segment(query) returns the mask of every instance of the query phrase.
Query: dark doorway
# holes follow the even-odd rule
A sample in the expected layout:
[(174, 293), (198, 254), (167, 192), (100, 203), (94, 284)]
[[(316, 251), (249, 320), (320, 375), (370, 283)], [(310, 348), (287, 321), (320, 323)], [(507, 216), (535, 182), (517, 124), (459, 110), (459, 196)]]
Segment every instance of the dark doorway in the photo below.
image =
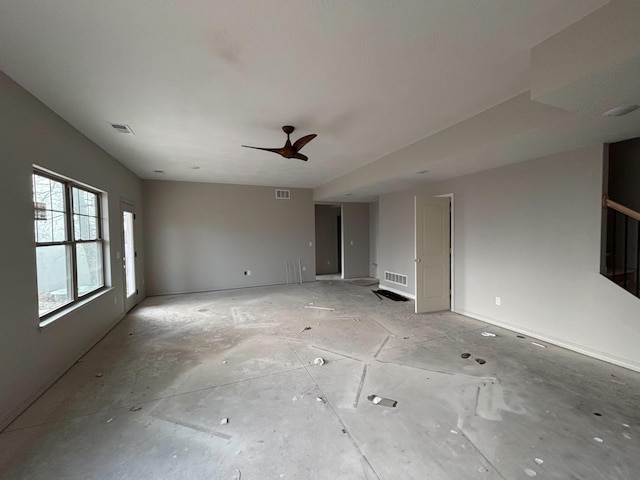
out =
[(338, 258), (337, 260), (338, 264), (338, 272), (342, 272), (342, 219), (341, 215), (337, 215), (337, 228), (336, 226), (337, 233), (336, 246), (337, 244)]
[(333, 278), (340, 277), (342, 273), (342, 205), (315, 205), (315, 212), (316, 261), (316, 275), (329, 275)]

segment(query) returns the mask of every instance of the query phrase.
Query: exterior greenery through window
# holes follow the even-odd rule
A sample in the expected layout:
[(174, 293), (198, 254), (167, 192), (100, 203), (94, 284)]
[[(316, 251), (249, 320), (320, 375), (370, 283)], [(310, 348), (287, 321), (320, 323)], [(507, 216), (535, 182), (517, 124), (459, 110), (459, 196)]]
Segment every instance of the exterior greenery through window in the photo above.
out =
[(58, 310), (75, 302), (105, 286), (101, 216), (100, 193), (65, 179), (37, 170), (33, 174), (34, 228), (35, 234), (39, 313), (41, 318), (47, 317)]

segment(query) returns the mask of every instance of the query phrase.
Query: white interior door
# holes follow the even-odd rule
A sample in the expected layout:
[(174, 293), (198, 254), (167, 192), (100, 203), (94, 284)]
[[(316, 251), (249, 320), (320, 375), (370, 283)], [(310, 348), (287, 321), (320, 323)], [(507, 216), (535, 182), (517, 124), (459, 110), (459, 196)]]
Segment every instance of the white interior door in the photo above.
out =
[(123, 202), (121, 205), (123, 230), (122, 235), (122, 257), (124, 278), (125, 298), (125, 312), (130, 310), (138, 303), (138, 290), (136, 280), (136, 258), (137, 254), (135, 248), (135, 213), (133, 205)]
[(451, 208), (450, 197), (435, 197), (427, 198), (415, 197), (415, 235), (416, 295), (415, 308), (417, 313), (447, 310), (451, 309), (451, 259), (450, 228)]

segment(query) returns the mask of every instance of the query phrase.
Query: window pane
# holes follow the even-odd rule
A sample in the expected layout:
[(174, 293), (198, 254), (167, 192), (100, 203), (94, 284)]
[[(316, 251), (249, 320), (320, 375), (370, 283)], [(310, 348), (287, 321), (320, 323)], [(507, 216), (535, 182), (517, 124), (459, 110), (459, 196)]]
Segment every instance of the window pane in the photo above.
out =
[(74, 187), (73, 190), (74, 236), (74, 240), (93, 240), (98, 238), (98, 220), (97, 216), (98, 212), (98, 195), (79, 188)]
[(41, 316), (66, 304), (73, 300), (72, 284), (72, 278), (70, 266), (70, 249), (64, 245), (55, 245), (53, 246), (36, 247), (36, 251), (39, 309), (39, 314)]
[(53, 242), (53, 234), (52, 226), (53, 222), (50, 211), (45, 211), (47, 218), (40, 220), (35, 219), (35, 224), (36, 242)]
[(35, 174), (33, 176), (33, 186), (34, 202), (44, 203), (44, 208), (60, 212), (65, 212), (64, 185), (62, 182), (57, 181)]
[(83, 215), (96, 216), (97, 214), (97, 195), (93, 193), (74, 187), (73, 189), (74, 209), (74, 213)]
[(81, 296), (99, 288), (104, 285), (103, 279), (102, 242), (93, 242), (89, 243), (76, 244), (77, 277), (78, 285), (78, 295)]
[(46, 212), (47, 218), (43, 220), (35, 220), (36, 241), (41, 243), (46, 242), (62, 242), (67, 240), (66, 221), (66, 214), (62, 213), (48, 211)]
[(74, 236), (75, 240), (93, 240), (98, 239), (98, 219), (95, 217), (84, 216), (78, 215), (74, 215)]
[(67, 240), (66, 221), (66, 214), (54, 213), (52, 220), (52, 226), (53, 232), (52, 241), (59, 242)]
[(64, 184), (39, 175), (33, 174), (33, 192), (34, 206), (35, 238), (37, 242), (46, 242), (63, 241), (67, 240), (66, 220), (65, 205)]

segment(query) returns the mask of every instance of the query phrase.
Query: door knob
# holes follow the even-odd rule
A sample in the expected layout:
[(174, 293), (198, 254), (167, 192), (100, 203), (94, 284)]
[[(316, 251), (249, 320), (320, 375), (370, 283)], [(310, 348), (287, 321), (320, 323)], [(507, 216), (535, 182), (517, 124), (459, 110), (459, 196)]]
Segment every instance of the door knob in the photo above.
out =
[(416, 259), (415, 260), (416, 263), (421, 262), (421, 259), (418, 258)]

